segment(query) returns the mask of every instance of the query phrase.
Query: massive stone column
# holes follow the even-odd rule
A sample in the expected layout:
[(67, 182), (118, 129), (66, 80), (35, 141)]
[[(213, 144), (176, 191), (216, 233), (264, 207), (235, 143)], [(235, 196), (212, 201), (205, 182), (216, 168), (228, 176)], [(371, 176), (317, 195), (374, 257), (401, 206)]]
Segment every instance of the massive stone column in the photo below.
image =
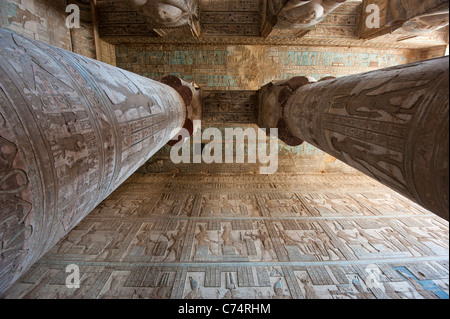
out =
[(186, 116), (185, 98), (168, 86), (94, 60), (89, 59), (39, 42), (30, 40), (0, 29), (0, 294), (104, 199), (173, 137), (183, 127)]
[[(449, 220), (449, 57), (436, 59), (335, 79), (311, 83), (305, 78), (294, 78), (290, 86), (285, 82), (269, 85), (261, 90), (260, 113), (260, 126), (269, 127), (282, 126), (291, 136), (288, 140), (296, 139), (308, 142), (415, 201), (444, 219)], [(295, 91), (291, 90), (294, 84), (298, 84)]]

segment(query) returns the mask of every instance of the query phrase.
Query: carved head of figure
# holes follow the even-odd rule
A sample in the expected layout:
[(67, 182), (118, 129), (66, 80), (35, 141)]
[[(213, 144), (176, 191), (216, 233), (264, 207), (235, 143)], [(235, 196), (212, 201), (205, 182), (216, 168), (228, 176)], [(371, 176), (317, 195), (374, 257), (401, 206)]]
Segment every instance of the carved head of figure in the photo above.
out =
[(290, 27), (299, 28), (305, 28), (313, 26), (318, 23), (322, 21), (326, 16), (347, 0), (312, 0), (308, 1), (298, 0), (293, 0), (287, 4), (281, 13), (279, 19), (285, 23), (283, 24), (290, 24)]
[(170, 27), (181, 26), (188, 23), (190, 20), (190, 10), (187, 6), (185, 1), (179, 0), (129, 0), (132, 5), (142, 14), (150, 18), (154, 24), (164, 27)]
[(282, 21), (288, 22), (294, 26), (298, 25), (301, 26), (307, 26), (313, 24), (317, 20), (322, 17), (324, 13), (324, 9), (320, 1), (315, 0), (305, 4), (301, 0), (298, 6), (286, 7), (280, 18), (281, 22)]
[(161, 24), (174, 24), (178, 22), (183, 18), (184, 12), (178, 7), (163, 3), (156, 2), (156, 3), (151, 2), (143, 8), (143, 12), (148, 16), (152, 18), (156, 23)]

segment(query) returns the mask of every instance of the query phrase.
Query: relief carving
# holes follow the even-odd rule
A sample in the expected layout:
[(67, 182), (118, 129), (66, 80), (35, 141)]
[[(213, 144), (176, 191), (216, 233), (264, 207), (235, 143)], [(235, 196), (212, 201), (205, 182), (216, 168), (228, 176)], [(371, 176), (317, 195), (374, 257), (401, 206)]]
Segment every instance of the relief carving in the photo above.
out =
[[(28, 218), (32, 211), (32, 204), (22, 199), (24, 191), (29, 185), (29, 180), (26, 172), (21, 169), (14, 168), (21, 160), (17, 158), (19, 150), (17, 146), (12, 142), (0, 136), (0, 269), (5, 269), (10, 268), (10, 272), (20, 271), (19, 267), (22, 260), (29, 251), (27, 244), (33, 233), (33, 226), (29, 224)], [(6, 129), (6, 122), (2, 114), (0, 114), (0, 133)], [(8, 284), (8, 278), (0, 275), (0, 294), (4, 284)]]
[(170, 234), (168, 240), (169, 238), (169, 245), (167, 249), (167, 253), (165, 259), (163, 260), (167, 260), (170, 257), (171, 253), (176, 261), (181, 260), (181, 256), (183, 249), (186, 235), (187, 231), (187, 227), (182, 223), (180, 223), (179, 228), (179, 230), (174, 234)]
[[(412, 204), (377, 184), (374, 189), (355, 194), (355, 190), (371, 180), (361, 175), (337, 176), (310, 175), (274, 176), (267, 178), (249, 175), (244, 177), (228, 176), (178, 176), (178, 183), (183, 184), (183, 195), (173, 188), (167, 189), (167, 176), (156, 174), (138, 174), (102, 204), (95, 215), (89, 215), (47, 255), (44, 265), (38, 262), (6, 296), (36, 298), (122, 298), (131, 299), (158, 298), (257, 299), (353, 299), (444, 298), (448, 293), (448, 239), (448, 223), (430, 215), (424, 210), (412, 210)], [(117, 203), (139, 203), (145, 205), (158, 199), (168, 202), (167, 211), (180, 210), (193, 196), (199, 212), (206, 202), (217, 197), (219, 205), (226, 202), (218, 199), (224, 198), (234, 207), (243, 201), (259, 199), (258, 207), (264, 213), (248, 220), (245, 216), (226, 215), (178, 216), (172, 214), (141, 217), (131, 211), (123, 214)], [(292, 188), (297, 189), (295, 196), (304, 198), (312, 211), (323, 202), (309, 199), (325, 199), (325, 203), (331, 207), (326, 215), (290, 216), (269, 214), (269, 207), (279, 201), (293, 205), (299, 203), (293, 199)], [(82, 289), (74, 291), (65, 289), (62, 279), (61, 260), (80, 264), (82, 275)], [(368, 287), (366, 268), (373, 263), (381, 270), (380, 280), (382, 289)], [(277, 183), (277, 189), (271, 192), (261, 189), (253, 189), (245, 194), (237, 194), (235, 187), (241, 181), (243, 185)], [(200, 183), (221, 183), (225, 188), (204, 194), (187, 186)], [(414, 275), (394, 268), (404, 264)], [(366, 206), (371, 207), (371, 215), (360, 211)], [(341, 190), (334, 189), (339, 182)], [(290, 182), (283, 185), (282, 179)]]
[[(415, 201), (423, 207), (448, 220), (448, 134), (446, 128), (448, 124), (448, 58), (442, 57), (345, 77), (329, 81), (314, 83), (301, 87), (288, 99), (283, 116), (288, 130), (292, 135), (313, 145)], [(433, 188), (440, 190), (432, 193)]]
[(42, 24), (45, 20), (41, 18), (30, 11), (26, 9), (24, 10), (18, 7), (17, 10), (17, 16), (9, 17), (8, 20), (9, 24), (13, 23), (14, 22), (20, 24), (21, 24), (23, 28), (27, 22), (34, 22), (38, 24)]
[[(0, 111), (14, 129), (4, 128), (6, 119), (0, 118), (0, 197), (1, 217), (0, 221), (2, 262), (0, 272), (5, 278), (0, 281), (0, 292), (13, 280), (50, 249), (78, 222), (91, 212), (97, 204), (103, 200), (142, 164), (169, 141), (173, 130), (181, 126), (185, 117), (185, 105), (180, 96), (173, 90), (162, 84), (47, 44), (22, 37), (2, 28), (0, 34), (1, 57), (0, 78)], [(61, 252), (72, 251), (87, 253), (99, 259), (114, 258), (123, 251), (122, 242), (128, 240), (126, 236), (127, 229), (120, 226), (115, 230), (101, 233), (96, 244), (83, 242), (84, 247), (71, 245), (61, 248)], [(125, 201), (113, 203), (112, 210), (118, 218), (137, 218), (140, 201)], [(28, 248), (30, 252), (26, 259), (27, 264), (21, 265), (22, 256)], [(40, 240), (28, 240), (34, 231)], [(32, 201), (36, 207), (33, 211), (25, 201)], [(109, 209), (107, 204), (99, 209), (95, 213)], [(95, 236), (89, 235), (86, 241), (95, 241)], [(38, 215), (30, 218), (31, 212)]]
[[(376, 173), (383, 173), (385, 179), (390, 179), (402, 188), (406, 189), (406, 184), (404, 170), (402, 166), (402, 157), (396, 154), (378, 154), (375, 146), (347, 137), (342, 140), (333, 136), (331, 139), (331, 143), (335, 150), (346, 156), (343, 157), (350, 159), (364, 167), (364, 168), (375, 176), (380, 175)], [(397, 168), (401, 173), (401, 179), (391, 175), (391, 170), (385, 168), (384, 163)]]
[(200, 30), (200, 23), (198, 19), (199, 8), (198, 7), (198, 0), (129, 0), (132, 6), (136, 8), (139, 13), (149, 18), (153, 26), (163, 28), (170, 28), (188, 25), (198, 34)]
[(425, 33), (441, 29), (449, 24), (449, 2), (445, 0), (391, 0), (388, 5), (387, 22), (392, 28), (394, 30), (401, 28), (405, 31), (413, 33)]
[(299, 0), (295, 0), (287, 3), (287, 4), (282, 10), (278, 18), (281, 26), (289, 28), (306, 28), (314, 26), (322, 21), (333, 11), (347, 0)]

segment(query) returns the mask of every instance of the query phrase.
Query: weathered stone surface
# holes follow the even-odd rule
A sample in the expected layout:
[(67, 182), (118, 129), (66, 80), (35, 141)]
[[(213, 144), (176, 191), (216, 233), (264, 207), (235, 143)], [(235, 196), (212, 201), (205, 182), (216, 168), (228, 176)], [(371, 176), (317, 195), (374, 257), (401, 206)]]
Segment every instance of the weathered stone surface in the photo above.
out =
[(284, 110), (284, 117), (288, 129), (293, 135), (318, 147), (326, 152), (365, 173), (417, 202), (443, 218), (449, 220), (449, 77), (449, 57), (442, 58), (415, 63), (308, 85), (297, 90), (289, 100)]
[(284, 117), (284, 109), (289, 99), (296, 90), (303, 86), (316, 82), (314, 79), (302, 76), (300, 77), (295, 77), (288, 80), (273, 82), (261, 88), (258, 95), (259, 102), (258, 119), (258, 123), (259, 127), (268, 129), (273, 128), (278, 128), (279, 139), (290, 146), (300, 146), (304, 141), (292, 135), (287, 129)]
[[(299, 29), (276, 26), (279, 11), (289, 0), (200, 0), (200, 21), (203, 29), (199, 38), (192, 37), (192, 31), (189, 26), (176, 28), (166, 28), (158, 31), (152, 27), (148, 17), (141, 15), (124, 1), (118, 0), (99, 1), (99, 9), (100, 33), (106, 41), (116, 44), (165, 44), (170, 43), (183, 45), (187, 43), (208, 45), (215, 44), (254, 45), (285, 45), (330, 46), (378, 48), (382, 49), (393, 48), (421, 48), (446, 45), (447, 41), (447, 31), (443, 29), (425, 34), (420, 34), (412, 39), (404, 39), (404, 34), (387, 34), (372, 41), (363, 41), (358, 39), (358, 29), (366, 27), (364, 18), (357, 24), (359, 14), (364, 14), (365, 10), (360, 10), (362, 2), (354, 1), (346, 1), (333, 11), (320, 23), (313, 28)], [(335, 3), (334, 0), (327, 1), (327, 3)]]
[[(448, 298), (448, 223), (384, 186), (357, 172), (346, 176), (339, 174), (311, 174), (305, 169), (295, 173), (272, 175), (227, 174), (207, 176), (200, 174), (135, 174), (104, 201), (4, 294), (2, 298), (115, 299), (168, 299), (197, 298), (220, 299), (316, 299), (429, 299)], [(68, 289), (65, 284), (67, 276), (65, 269), (70, 263), (80, 266), (80, 289)]]
[(111, 66), (35, 41), (29, 40), (2, 29), (0, 35), (0, 242), (0, 292), (6, 288), (25, 271), (157, 151), (166, 144), (183, 125), (186, 115), (185, 105), (180, 95), (168, 86)]
[(449, 1), (443, 0), (393, 0), (389, 2), (387, 13), (386, 22), (394, 30), (401, 28), (406, 31), (415, 33), (426, 32), (437, 30), (446, 26), (449, 24)]
[(191, 30), (193, 35), (197, 37), (200, 35), (201, 27), (199, 20), (199, 0), (153, 0), (149, 1), (145, 0), (111, 0), (98, 2), (98, 8), (100, 28), (100, 33), (103, 37), (113, 34), (151, 36), (156, 37), (165, 35), (167, 30), (171, 28), (181, 28), (185, 27)]
[(198, 36), (200, 32), (199, 13), (199, 0), (142, 0), (129, 0), (130, 3), (137, 9), (139, 13), (144, 15), (150, 18), (152, 24), (162, 28), (179, 27), (179, 26), (188, 25), (192, 28), (193, 32)]
[(290, 1), (284, 6), (279, 15), (278, 20), (281, 26), (288, 28), (306, 28), (314, 26), (322, 21), (333, 11), (347, 0), (293, 0), (295, 1)]
[[(189, 132), (190, 136), (192, 136), (201, 130), (202, 111), (201, 94), (200, 89), (194, 87), (192, 84), (188, 83), (173, 75), (162, 77), (161, 82), (171, 87), (179, 93), (185, 103), (186, 107), (186, 117), (183, 128)], [(178, 139), (174, 139), (169, 142), (169, 145), (173, 146), (182, 140), (183, 136), (179, 134)]]
[(288, 29), (291, 34), (299, 38), (303, 37), (311, 31), (313, 27), (326, 19), (328, 15), (344, 3), (347, 0), (289, 0), (280, 0), (278, 1), (265, 1), (263, 12), (262, 37), (267, 37), (270, 35), (275, 35), (274, 29)]
[[(387, 39), (396, 37), (400, 40), (416, 39), (423, 35), (429, 35), (434, 31), (441, 30), (449, 24), (449, 2), (445, 0), (394, 0), (390, 1), (378, 0), (363, 0), (359, 10), (360, 14), (358, 29), (360, 39), (369, 39), (382, 38)], [(374, 28), (371, 24), (375, 23), (374, 16), (374, 9), (370, 7), (375, 5), (378, 9), (379, 17), (379, 26)]]
[[(366, 177), (355, 173), (353, 169), (306, 142), (296, 148), (279, 143), (279, 170), (275, 176), (258, 176), (259, 164), (174, 164), (170, 158), (170, 148), (167, 144), (139, 171), (158, 175), (136, 175), (103, 202), (43, 258), (31, 267), (3, 297), (10, 298), (255, 298), (436, 298), (448, 295), (448, 223)], [(262, 3), (280, 9), (288, 0), (199, 0), (202, 35), (195, 39), (189, 26), (161, 29), (123, 0), (98, 0), (100, 27), (90, 18), (89, 0), (1, 0), (0, 5), (0, 25), (18, 33), (92, 58), (96, 44), (96, 58), (114, 65), (118, 61), (121, 68), (158, 80), (166, 74), (175, 74), (202, 87), (205, 127), (256, 127), (257, 89), (271, 81), (282, 81), (296, 76), (339, 77), (444, 55), (448, 40), (448, 29), (413, 36), (402, 28), (369, 41), (358, 40), (358, 32), (366, 21), (357, 17), (361, 11), (361, 1), (346, 1), (312, 29), (295, 29), (275, 26), (268, 38), (260, 38)], [(80, 57), (71, 57), (72, 62), (61, 60), (58, 54), (48, 60), (29, 58), (28, 51), (37, 49), (27, 43), (18, 58), (0, 62), (18, 69), (14, 90), (0, 86), (0, 242), (0, 288), (10, 273), (19, 272), (15, 265), (28, 252), (20, 248), (24, 240), (29, 247), (37, 247), (39, 240), (56, 239), (78, 221), (71, 223), (67, 200), (76, 199), (82, 211), (94, 197), (102, 198), (91, 182), (96, 178), (108, 179), (110, 151), (127, 142), (128, 134), (138, 135), (149, 131), (147, 127), (131, 121), (132, 128), (112, 137), (106, 125), (126, 126), (119, 115), (117, 122), (109, 112), (116, 109), (107, 95), (127, 92), (128, 99), (134, 100), (133, 92), (115, 88), (104, 91), (94, 78), (97, 69), (81, 66)], [(51, 78), (50, 94), (32, 99), (30, 115), (21, 112), (4, 114), (5, 96), (16, 101), (44, 91), (42, 83)], [(197, 90), (190, 90), (177, 78), (172, 78), (175, 89), (187, 105), (187, 119), (202, 109), (193, 104)], [(81, 4), (82, 29), (67, 29), (65, 6), (70, 3)], [(81, 289), (73, 290), (65, 287), (66, 265), (75, 263), (81, 267)], [(20, 64), (30, 74), (36, 72), (37, 88), (26, 94), (20, 91), (29, 81), (17, 84), (23, 77)], [(381, 272), (382, 290), (368, 287), (368, 272), (375, 264)], [(275, 100), (284, 106), (297, 88), (286, 84)], [(78, 84), (73, 95), (67, 85), (84, 77), (92, 80), (85, 90)], [(60, 98), (74, 107), (74, 113), (68, 108), (49, 107), (49, 101)], [(40, 134), (49, 140), (44, 146), (33, 140), (24, 146), (25, 137)], [(89, 107), (78, 107), (74, 98), (94, 100)], [(64, 208), (57, 217), (42, 215), (43, 207), (53, 214), (60, 206)], [(66, 186), (75, 175), (74, 171), (80, 174), (76, 187)], [(50, 197), (61, 184), (67, 195)], [(295, 137), (286, 129), (279, 135), (286, 140)], [(382, 25), (386, 24), (388, 6), (382, 8)], [(278, 118), (275, 125), (281, 128), (287, 127), (284, 118)], [(33, 226), (47, 232), (36, 239)], [(178, 1), (144, 1), (151, 5)], [(65, 65), (75, 65), (78, 70), (64, 71)], [(56, 120), (47, 125), (40, 122), (47, 118)], [(36, 208), (37, 197), (45, 203)], [(421, 1), (424, 5), (444, 1)], [(101, 159), (91, 166), (95, 154)], [(83, 139), (89, 133), (87, 150)], [(107, 78), (118, 78), (112, 70)], [(106, 37), (98, 40), (98, 30)], [(427, 149), (416, 154), (432, 154)], [(75, 210), (77, 218), (85, 213)], [(92, 38), (92, 23), (96, 42)], [(372, 0), (363, 3), (384, 2)]]
[(231, 90), (235, 91), (258, 90), (263, 86), (272, 81), (280, 81), (298, 76), (314, 77), (318, 80), (327, 76), (341, 77), (347, 75), (361, 73), (378, 69), (416, 61), (417, 51), (407, 50), (380, 50), (376, 49), (331, 47), (271, 46), (250, 45), (246, 46), (222, 45), (185, 45), (181, 46), (165, 44), (160, 46), (128, 46), (122, 45), (117, 47), (117, 66), (132, 72), (157, 80), (168, 74), (178, 74), (184, 81), (194, 82), (204, 90), (220, 91)]

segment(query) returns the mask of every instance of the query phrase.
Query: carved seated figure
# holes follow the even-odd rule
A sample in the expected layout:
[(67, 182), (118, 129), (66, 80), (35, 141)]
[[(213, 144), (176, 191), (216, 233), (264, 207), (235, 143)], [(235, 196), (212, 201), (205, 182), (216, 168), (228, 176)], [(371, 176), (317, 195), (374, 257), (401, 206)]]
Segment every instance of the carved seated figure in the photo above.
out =
[(197, 1), (171, 0), (130, 0), (131, 4), (142, 14), (150, 18), (154, 24), (163, 27), (174, 27), (186, 25), (192, 23), (192, 3)]
[(307, 28), (315, 25), (324, 20), (326, 16), (347, 0), (293, 0), (286, 5), (281, 12), (279, 18), (280, 23), (285, 27), (296, 28)]

